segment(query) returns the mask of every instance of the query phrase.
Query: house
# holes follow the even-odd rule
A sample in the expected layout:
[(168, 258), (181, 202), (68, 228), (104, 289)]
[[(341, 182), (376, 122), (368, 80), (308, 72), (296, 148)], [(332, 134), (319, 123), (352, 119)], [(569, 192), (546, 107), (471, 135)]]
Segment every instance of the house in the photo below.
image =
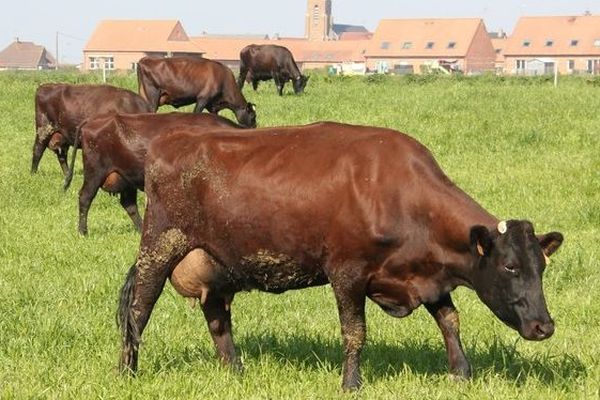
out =
[(365, 56), (367, 68), (381, 72), (390, 71), (396, 71), (400, 73), (418, 73), (440, 65), (451, 66), (453, 70), (458, 70), (468, 74), (477, 73), (493, 70), (496, 54), (482, 19), (476, 18), (457, 18), (455, 19), (385, 19), (380, 22), (366, 50)]
[(0, 70), (31, 70), (56, 69), (56, 60), (43, 46), (37, 45), (32, 42), (21, 41), (17, 38), (13, 43), (0, 52)]
[(83, 70), (93, 70), (106, 68), (108, 70), (133, 70), (137, 67), (137, 63), (143, 56), (156, 56), (160, 57), (180, 55), (201, 57), (203, 52), (188, 36), (179, 21), (175, 20), (104, 20), (99, 23), (83, 50)]
[(496, 56), (494, 64), (494, 68), (497, 74), (503, 74), (504, 72), (505, 61), (504, 52), (508, 39), (508, 37), (506, 33), (502, 31), (498, 32), (490, 32), (489, 34)]
[[(584, 73), (600, 74), (600, 16), (588, 15), (581, 16), (553, 16), (521, 17), (509, 38), (504, 51), (506, 72), (516, 74), (535, 74), (544, 71), (550, 73), (554, 71), (555, 65), (559, 73), (563, 74)], [(540, 69), (540, 62), (547, 64)]]

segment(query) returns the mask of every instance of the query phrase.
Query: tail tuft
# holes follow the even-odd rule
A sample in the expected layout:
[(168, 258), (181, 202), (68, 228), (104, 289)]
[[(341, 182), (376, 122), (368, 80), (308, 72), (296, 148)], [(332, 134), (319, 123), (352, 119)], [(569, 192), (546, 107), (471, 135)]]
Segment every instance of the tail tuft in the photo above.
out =
[(124, 344), (132, 343), (136, 346), (140, 340), (139, 332), (133, 318), (133, 297), (135, 285), (135, 277), (137, 270), (135, 263), (128, 271), (125, 282), (120, 291), (119, 305), (116, 318), (117, 320), (117, 325), (121, 331), (122, 340)]

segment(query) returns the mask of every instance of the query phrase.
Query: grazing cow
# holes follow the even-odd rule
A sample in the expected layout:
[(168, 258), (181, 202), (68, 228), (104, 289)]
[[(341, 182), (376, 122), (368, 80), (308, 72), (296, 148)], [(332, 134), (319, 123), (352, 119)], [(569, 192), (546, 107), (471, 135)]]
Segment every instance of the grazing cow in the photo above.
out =
[(360, 384), (359, 357), (366, 337), (365, 302), (367, 296), (391, 316), (404, 317), (423, 304), (439, 325), (445, 342), (451, 375), (470, 377), (471, 370), (459, 338), (459, 318), (449, 293), (458, 286), (473, 288), (486, 306), (501, 320), (527, 340), (544, 340), (555, 332), (542, 289), (542, 275), (550, 255), (562, 244), (563, 236), (557, 232), (535, 236), (533, 225), (525, 220), (499, 221), (449, 180), (428, 150), (414, 139), (393, 130), (332, 123), (319, 123), (300, 127), (258, 129), (247, 134), (225, 129), (196, 137), (183, 130), (151, 143), (145, 165), (148, 202), (139, 253), (120, 293), (119, 320), (123, 339), (120, 365), (123, 371), (136, 369), (140, 337), (167, 278), (182, 295), (198, 297), (219, 355), (224, 362), (239, 365), (232, 339), (230, 308), (235, 292), (256, 289), (274, 293), (330, 283), (337, 302), (343, 340), (343, 389), (357, 389)]
[(296, 94), (303, 92), (309, 78), (301, 74), (291, 53), (288, 49), (282, 46), (274, 45), (258, 45), (252, 44), (242, 49), (240, 53), (240, 70), (238, 80), (238, 85), (241, 90), (247, 77), (252, 83), (255, 91), (258, 86), (258, 82), (273, 79), (277, 88), (279, 96), (282, 95), (284, 86), (287, 81), (291, 80)]
[(205, 107), (209, 112), (216, 114), (225, 107), (234, 112), (239, 123), (245, 127), (256, 128), (256, 115), (254, 105), (247, 102), (240, 90), (236, 85), (234, 76), (230, 69), (222, 64), (212, 60), (186, 57), (160, 58), (144, 57), (139, 62), (137, 71), (138, 77), (139, 92), (149, 103), (155, 112), (163, 104), (168, 104), (177, 108), (183, 106), (196, 103), (194, 113), (201, 113)]
[[(141, 231), (142, 221), (137, 208), (137, 190), (144, 190), (144, 161), (149, 143), (158, 135), (177, 129), (185, 128), (189, 132), (199, 134), (218, 127), (242, 128), (233, 122), (217, 115), (204, 113), (200, 114), (180, 113), (175, 112), (166, 114), (113, 114), (96, 117), (82, 124), (75, 142), (82, 144), (84, 179), (79, 195), (79, 233), (87, 235), (87, 215), (92, 202), (100, 187), (110, 193), (120, 194), (120, 203), (127, 212), (138, 231)], [(64, 190), (68, 188), (72, 180), (76, 153), (76, 149), (73, 153), (69, 173), (65, 179)]]
[(68, 174), (67, 157), (69, 147), (73, 145), (77, 127), (85, 120), (96, 115), (113, 112), (132, 113), (143, 113), (152, 111), (144, 99), (132, 91), (107, 85), (42, 84), (38, 87), (35, 97), (35, 111), (36, 135), (34, 140), (31, 173), (36, 173), (43, 154), (47, 147), (55, 152), (64, 174)]

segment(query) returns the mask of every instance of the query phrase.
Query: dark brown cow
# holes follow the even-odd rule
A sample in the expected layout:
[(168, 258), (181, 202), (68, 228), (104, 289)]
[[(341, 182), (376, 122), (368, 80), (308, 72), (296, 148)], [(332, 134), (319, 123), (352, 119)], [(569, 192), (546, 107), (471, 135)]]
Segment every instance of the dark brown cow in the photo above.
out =
[(107, 85), (42, 84), (38, 87), (35, 97), (35, 111), (36, 135), (34, 140), (31, 173), (36, 173), (43, 154), (47, 147), (55, 152), (64, 174), (68, 174), (67, 157), (69, 147), (73, 146), (77, 127), (85, 120), (96, 115), (113, 112), (134, 113), (145, 113), (151, 111), (147, 102), (134, 92), (124, 89)]
[(259, 45), (253, 44), (243, 48), (240, 54), (240, 70), (238, 78), (238, 86), (241, 90), (247, 77), (252, 83), (254, 90), (257, 90), (259, 81), (274, 80), (279, 95), (283, 95), (283, 89), (287, 81), (291, 80), (296, 94), (303, 92), (309, 78), (301, 74), (291, 52), (285, 47), (277, 45)]
[(337, 301), (344, 347), (343, 388), (354, 389), (360, 386), (359, 359), (366, 335), (365, 302), (367, 296), (393, 317), (404, 317), (423, 304), (441, 328), (448, 355), (450, 373), (465, 378), (472, 373), (460, 341), (458, 315), (449, 293), (460, 285), (473, 289), (496, 316), (527, 340), (544, 340), (555, 331), (542, 290), (542, 276), (547, 258), (562, 244), (563, 236), (557, 232), (535, 236), (531, 222), (521, 220), (499, 221), (449, 180), (426, 148), (413, 139), (394, 130), (329, 123), (321, 123), (300, 127), (260, 129), (244, 134), (232, 130), (216, 131), (197, 137), (183, 131), (152, 142), (145, 165), (148, 202), (139, 254), (121, 291), (120, 320), (123, 341), (121, 368), (136, 370), (139, 340), (168, 276), (181, 294), (200, 298), (205, 318), (221, 359), (239, 366), (231, 335), (230, 308), (235, 292), (256, 289), (273, 293), (330, 283)]
[(236, 85), (234, 76), (230, 69), (222, 64), (212, 60), (186, 57), (158, 58), (144, 57), (139, 62), (137, 72), (138, 76), (139, 94), (148, 101), (155, 112), (160, 105), (168, 104), (177, 108), (183, 106), (196, 103), (194, 112), (199, 113), (205, 108), (212, 113), (217, 113), (224, 108), (228, 108), (234, 112), (239, 123), (245, 127), (256, 128), (256, 116), (254, 105), (247, 102), (240, 90)]
[[(120, 203), (127, 212), (137, 229), (141, 231), (142, 222), (137, 208), (137, 190), (144, 190), (144, 161), (150, 141), (160, 134), (166, 134), (172, 130), (184, 128), (189, 132), (199, 134), (218, 127), (237, 128), (242, 127), (229, 120), (213, 114), (174, 113), (164, 114), (114, 114), (97, 117), (87, 121), (81, 126), (80, 135), (76, 142), (80, 141), (83, 154), (83, 162), (84, 178), (82, 187), (79, 193), (79, 233), (87, 235), (87, 215), (92, 202), (100, 187), (110, 193), (120, 194)], [(72, 181), (76, 151), (73, 151), (70, 171), (65, 180), (65, 191)]]

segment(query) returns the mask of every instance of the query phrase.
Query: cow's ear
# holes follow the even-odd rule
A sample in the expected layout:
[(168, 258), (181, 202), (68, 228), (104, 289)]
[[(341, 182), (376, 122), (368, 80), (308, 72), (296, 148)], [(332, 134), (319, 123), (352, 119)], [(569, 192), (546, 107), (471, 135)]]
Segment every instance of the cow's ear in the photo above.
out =
[(489, 231), (485, 226), (477, 225), (471, 228), (470, 233), (470, 244), (471, 252), (476, 256), (482, 257), (489, 255), (493, 245), (493, 241)]
[(559, 232), (552, 232), (538, 236), (537, 237), (544, 254), (548, 257), (552, 255), (561, 245), (563, 241), (563, 235)]

